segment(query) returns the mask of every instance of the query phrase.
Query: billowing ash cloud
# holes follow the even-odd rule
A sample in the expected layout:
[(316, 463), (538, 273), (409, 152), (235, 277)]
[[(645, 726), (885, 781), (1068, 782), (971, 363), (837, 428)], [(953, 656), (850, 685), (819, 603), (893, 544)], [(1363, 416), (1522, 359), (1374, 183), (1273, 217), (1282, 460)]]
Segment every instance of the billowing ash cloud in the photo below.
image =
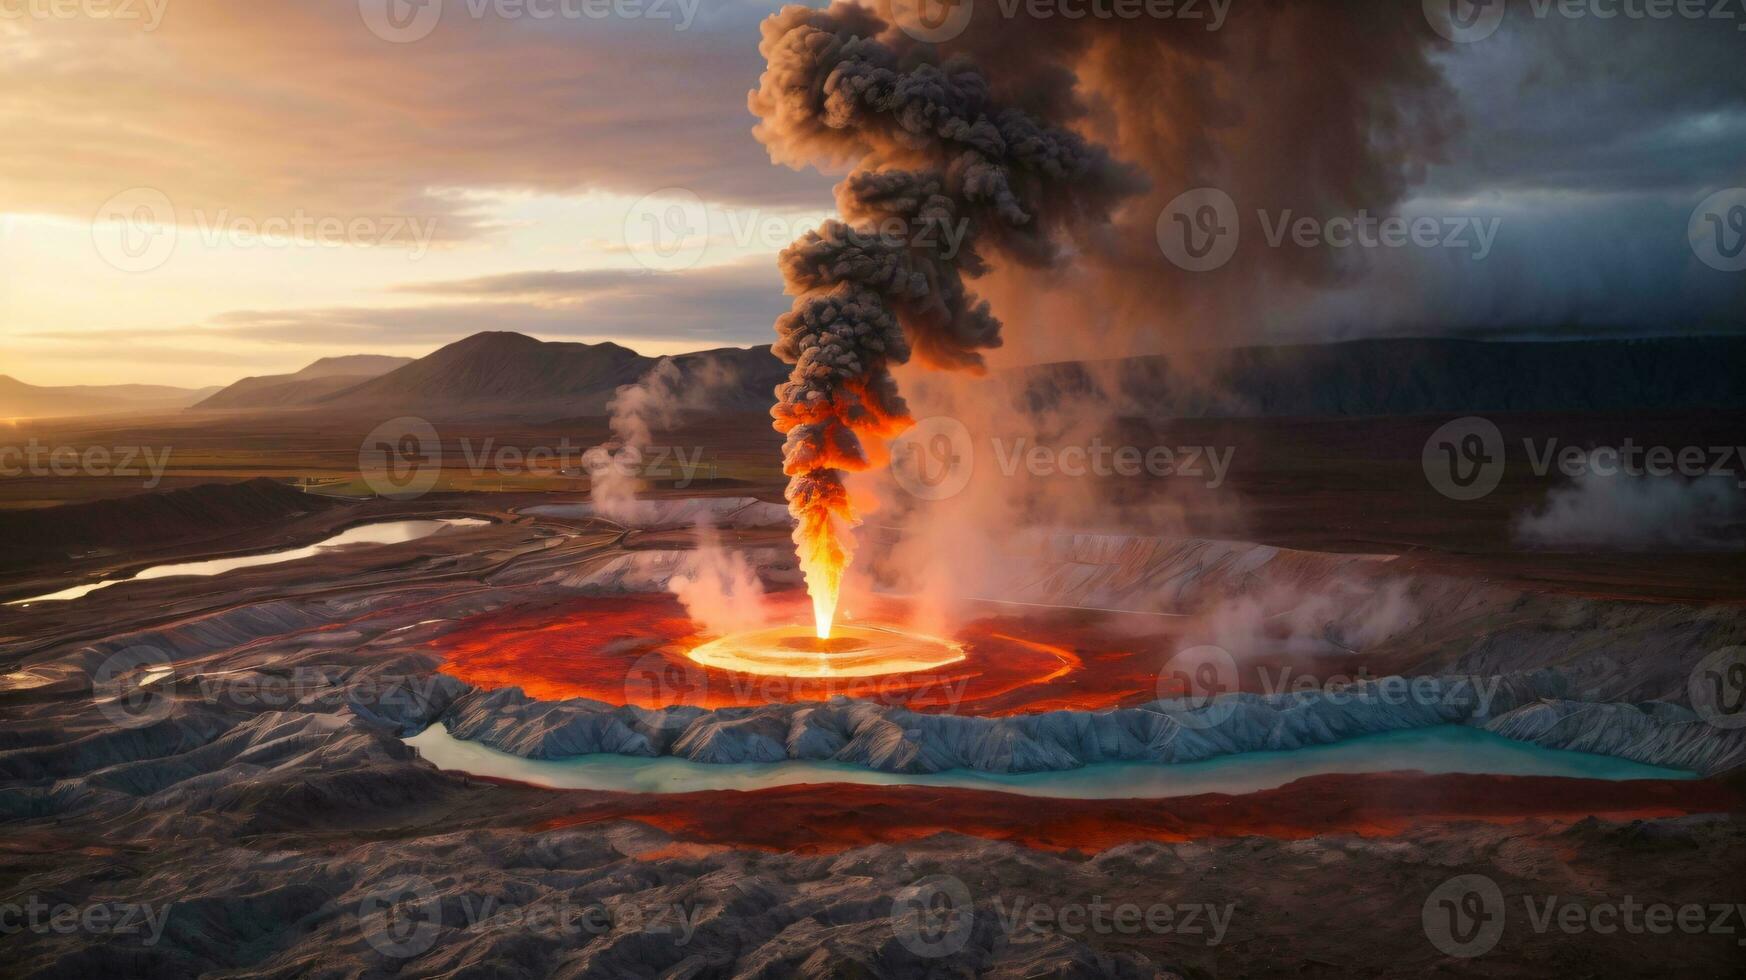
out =
[[(1263, 340), (1281, 323), (1296, 323), (1301, 300), (1360, 280), (1380, 256), (1363, 248), (1270, 246), (1259, 212), (1271, 221), (1387, 215), (1406, 201), (1463, 130), (1458, 101), (1445, 80), (1440, 54), (1453, 48), (1432, 29), (1420, 4), (1380, 0), (1306, 0), (1232, 5), (1216, 31), (1208, 17), (1031, 17), (1028, 4), (979, 0), (963, 34), (940, 46), (943, 53), (1013, 68), (997, 78), (997, 96), (1028, 108), (1040, 106), (1145, 175), (1147, 190), (1127, 201), (1111, 224), (1089, 237), (1062, 276), (1036, 277), (1020, 266), (999, 262), (981, 290), (1011, 327), (1009, 338), (1021, 359), (1084, 359), (1094, 333), (1099, 355)], [(1214, 187), (1234, 202), (1235, 214), (1221, 216), (1239, 233), (1234, 255), (1216, 270), (1191, 272), (1167, 261), (1159, 245), (1159, 220), (1179, 194)]]
[(780, 263), (795, 305), (776, 322), (776, 354), (795, 367), (776, 395), (775, 426), (787, 436), (784, 451), (797, 544), (822, 629), (828, 628), (850, 551), (847, 533), (855, 518), (843, 476), (877, 464), (883, 443), (910, 422), (890, 370), (914, 357), (931, 366), (980, 371), (984, 352), (1001, 344), (1000, 322), (964, 281), (987, 272), (983, 249), (1030, 268), (1051, 265), (1074, 230), (1106, 223), (1114, 206), (1144, 185), (1138, 176), (1047, 113), (1002, 100), (977, 64), (965, 57), (943, 59), (861, 7), (839, 4), (823, 11), (791, 6), (764, 22), (761, 49), (768, 66), (749, 104), (761, 120), (755, 131), (778, 162), (827, 167), (850, 161), (857, 168), (836, 189), (843, 221), (831, 220), (784, 251)]

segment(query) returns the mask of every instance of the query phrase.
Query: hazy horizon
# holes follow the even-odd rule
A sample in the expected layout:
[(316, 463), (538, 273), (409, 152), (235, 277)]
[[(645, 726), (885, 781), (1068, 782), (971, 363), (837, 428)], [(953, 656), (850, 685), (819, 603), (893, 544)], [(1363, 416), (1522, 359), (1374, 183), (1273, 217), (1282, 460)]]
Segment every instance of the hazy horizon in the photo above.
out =
[[(239, 7), (214, 0), (130, 5), (127, 16), (29, 16), (0, 20), (0, 115), (12, 140), (0, 176), (0, 356), (4, 373), (36, 386), (140, 383), (198, 387), (293, 371), (320, 357), (365, 352), (416, 357), (479, 330), (511, 330), (550, 340), (613, 341), (650, 355), (771, 342), (773, 320), (788, 307), (775, 257), (788, 243), (835, 212), (831, 175), (771, 163), (745, 101), (759, 81), (758, 25), (779, 3), (666, 4), (667, 17), (519, 17), (489, 4), (460, 5), (409, 36), (372, 20), (356, 0)], [(1399, 147), (1386, 213), (1486, 223), (1495, 236), (1458, 255), (1447, 248), (1322, 249), (1326, 267), (1240, 280), (1266, 306), (1242, 319), (1200, 315), (1189, 298), (1221, 277), (1187, 278), (1152, 247), (1140, 277), (1165, 303), (1126, 324), (1120, 342), (1142, 350), (1213, 336), (1254, 343), (1336, 340), (1372, 335), (1535, 336), (1737, 330), (1743, 278), (1698, 261), (1686, 225), (1705, 196), (1741, 181), (1746, 92), (1732, 66), (1735, 32), (1697, 21), (1550, 23), (1522, 15), (1482, 44), (1433, 44), (1428, 55), (1451, 123), (1428, 145)], [(1154, 197), (1116, 213), (1118, 233), (1146, 243), (1178, 174), (1148, 167)], [(1059, 334), (1014, 321), (1003, 357), (1057, 359)], [(1330, 207), (1309, 188), (1302, 199), (1253, 198), (1279, 211), (1245, 230), (1245, 248), (1262, 251), (1269, 220)], [(1099, 319), (1110, 297), (1090, 286), (1067, 285), (1047, 314)], [(998, 268), (986, 291), (998, 314), (1022, 321), (1024, 310), (1003, 311)], [(1328, 135), (1312, 127), (1283, 145), (1319, 147)], [(1239, 126), (1278, 127), (1259, 104)]]

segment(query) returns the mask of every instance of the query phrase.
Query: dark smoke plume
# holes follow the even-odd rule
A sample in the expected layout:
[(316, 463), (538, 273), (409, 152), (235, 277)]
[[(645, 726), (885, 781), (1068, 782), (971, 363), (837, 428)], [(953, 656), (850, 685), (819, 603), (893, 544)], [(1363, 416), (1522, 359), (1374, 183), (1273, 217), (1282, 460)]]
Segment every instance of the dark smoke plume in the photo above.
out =
[(755, 131), (777, 160), (798, 166), (854, 164), (857, 168), (836, 189), (842, 219), (827, 222), (786, 249), (779, 260), (795, 305), (777, 321), (776, 355), (795, 366), (772, 412), (777, 430), (785, 434), (785, 470), (799, 549), (822, 635), (828, 635), (842, 574), (851, 556), (848, 533), (856, 518), (843, 477), (878, 464), (883, 443), (910, 423), (890, 369), (915, 358), (934, 367), (980, 371), (984, 351), (1001, 345), (1000, 322), (964, 281), (985, 274), (984, 248), (1032, 269), (1050, 266), (1073, 229), (1104, 224), (1119, 201), (1144, 187), (1139, 176), (1057, 121), (1000, 100), (978, 66), (962, 56), (943, 59), (860, 7), (840, 3), (824, 11), (791, 6), (765, 21), (761, 48), (768, 66), (749, 104), (761, 120)]

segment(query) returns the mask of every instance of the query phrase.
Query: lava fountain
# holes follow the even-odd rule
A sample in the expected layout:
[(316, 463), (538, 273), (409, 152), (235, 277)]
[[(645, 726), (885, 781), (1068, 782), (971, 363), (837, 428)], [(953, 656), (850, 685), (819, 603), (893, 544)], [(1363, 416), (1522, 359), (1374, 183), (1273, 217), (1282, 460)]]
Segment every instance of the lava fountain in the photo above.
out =
[[(785, 249), (779, 260), (793, 308), (777, 320), (774, 353), (793, 367), (772, 411), (775, 429), (784, 434), (784, 466), (798, 558), (813, 602), (815, 640), (830, 641), (843, 577), (853, 557), (852, 531), (858, 519), (845, 476), (880, 465), (888, 455), (884, 445), (912, 424), (891, 370), (915, 357), (926, 367), (981, 372), (984, 350), (999, 347), (1001, 323), (964, 282), (988, 271), (981, 249), (995, 249), (1027, 268), (1054, 265), (1065, 233), (1107, 225), (1112, 210), (1145, 182), (1066, 126), (1077, 111), (1071, 100), (1032, 97), (1020, 104), (997, 98), (998, 87), (962, 55), (947, 59), (859, 4), (837, 3), (824, 11), (791, 5), (763, 22), (760, 50), (768, 65), (748, 103), (760, 120), (754, 131), (777, 163), (828, 169), (852, 160), (856, 167), (835, 189), (841, 220), (827, 220)], [(1083, 250), (1093, 236), (1076, 235)]]

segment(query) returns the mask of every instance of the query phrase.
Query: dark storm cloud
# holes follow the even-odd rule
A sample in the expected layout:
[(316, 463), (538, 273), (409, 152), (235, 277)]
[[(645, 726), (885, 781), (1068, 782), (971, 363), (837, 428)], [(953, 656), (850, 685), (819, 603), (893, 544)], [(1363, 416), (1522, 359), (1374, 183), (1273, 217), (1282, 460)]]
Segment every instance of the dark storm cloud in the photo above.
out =
[(1664, 21), (1536, 18), (1531, 4), (1514, 4), (1498, 33), (1481, 42), (1453, 47), (1441, 60), (1459, 100), (1467, 131), (1452, 147), (1447, 165), (1434, 169), (1429, 185), (1436, 194), (1530, 189), (1568, 192), (1687, 193), (1740, 183), (1746, 176), (1746, 73), (1740, 70), (1746, 43), (1737, 21), (1671, 19)]

